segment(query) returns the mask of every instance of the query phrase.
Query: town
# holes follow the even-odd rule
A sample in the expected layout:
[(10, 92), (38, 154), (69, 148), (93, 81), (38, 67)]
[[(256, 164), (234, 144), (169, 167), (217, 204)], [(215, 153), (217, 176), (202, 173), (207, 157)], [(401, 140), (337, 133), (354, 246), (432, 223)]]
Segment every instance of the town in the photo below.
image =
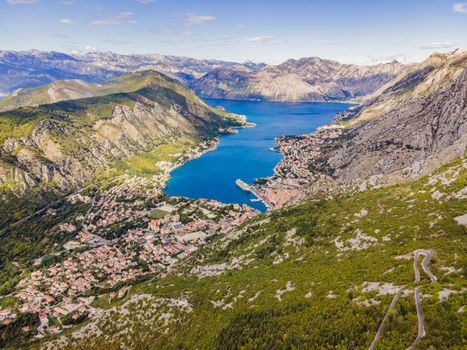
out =
[(343, 130), (341, 126), (334, 124), (319, 128), (316, 132), (298, 136), (285, 136), (276, 138), (277, 150), (284, 156), (274, 169), (275, 175), (270, 177), (258, 179), (251, 187), (256, 195), (264, 202), (276, 209), (281, 208), (288, 204), (294, 199), (311, 183), (315, 183), (320, 175), (315, 170), (320, 169), (327, 165), (321, 163), (321, 157), (327, 145), (329, 145), (337, 138), (342, 136)]
[[(156, 164), (163, 172), (150, 178), (124, 175), (110, 185), (98, 187), (69, 196), (66, 201), (72, 206), (83, 206), (88, 209), (71, 219), (56, 226), (57, 234), (69, 237), (59, 251), (35, 259), (32, 263), (32, 272), (20, 281), (11, 297), (19, 301), (16, 310), (5, 308), (0, 310), (0, 323), (9, 324), (20, 314), (35, 314), (39, 316), (40, 325), (35, 332), (35, 338), (41, 338), (49, 334), (55, 334), (75, 323), (80, 322), (101, 312), (95, 301), (102, 292), (110, 292), (111, 297), (122, 297), (130, 284), (166, 272), (180, 260), (196, 251), (212, 237), (227, 232), (258, 213), (255, 209), (245, 205), (223, 204), (213, 200), (196, 200), (179, 197), (168, 197), (161, 192), (174, 167), (215, 147), (218, 139), (205, 143), (178, 156), (175, 162), (161, 161)], [(55, 209), (49, 209), (43, 215), (50, 216), (56, 215)]]

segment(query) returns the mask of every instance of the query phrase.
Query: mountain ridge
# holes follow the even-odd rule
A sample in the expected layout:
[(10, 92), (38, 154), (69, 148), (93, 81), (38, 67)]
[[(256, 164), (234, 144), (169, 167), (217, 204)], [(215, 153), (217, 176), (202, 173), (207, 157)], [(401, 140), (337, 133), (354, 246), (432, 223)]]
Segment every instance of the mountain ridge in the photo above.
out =
[(219, 134), (219, 130), (234, 126), (240, 126), (244, 121), (224, 112), (210, 108), (176, 80), (155, 72), (145, 71), (126, 75), (107, 85), (98, 86), (97, 95), (33, 107), (24, 107), (0, 113), (0, 123), (3, 129), (0, 135), (0, 186), (10, 188), (19, 187), (21, 193), (42, 183), (54, 183), (63, 190), (72, 188), (91, 180), (97, 171), (106, 171), (111, 163), (121, 158), (125, 159), (164, 143), (208, 138), (212, 138)]
[(372, 93), (393, 78), (406, 67), (397, 61), (369, 66), (360, 66), (349, 64), (341, 64), (335, 61), (323, 59), (316, 57), (306, 57), (299, 59), (290, 59), (278, 65), (270, 65), (261, 70), (250, 72), (243, 72), (230, 69), (219, 68), (214, 70), (197, 80), (190, 83), (194, 91), (203, 97), (242, 99), (260, 99), (278, 101), (301, 102), (321, 102), (329, 100), (342, 100)]
[(263, 63), (254, 63), (247, 61), (243, 63), (154, 54), (123, 55), (110, 52), (94, 52), (70, 55), (54, 52), (45, 52), (34, 50), (25, 52), (5, 51), (0, 52), (0, 92), (9, 93), (19, 88), (27, 88), (45, 84), (55, 80), (77, 79), (92, 83), (103, 83), (113, 77), (130, 71), (147, 70), (157, 70), (179, 80), (203, 97), (247, 99), (262, 99), (282, 101), (324, 101), (330, 99), (346, 99), (371, 93), (392, 78), (404, 66), (398, 62), (394, 62), (369, 66), (358, 66), (315, 57), (306, 57), (298, 59), (290, 59), (278, 65), (267, 65)]

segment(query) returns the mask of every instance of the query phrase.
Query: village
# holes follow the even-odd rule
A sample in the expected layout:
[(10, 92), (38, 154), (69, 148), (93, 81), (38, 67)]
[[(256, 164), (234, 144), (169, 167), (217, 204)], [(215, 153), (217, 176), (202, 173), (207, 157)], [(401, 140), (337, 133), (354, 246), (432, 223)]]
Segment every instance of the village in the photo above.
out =
[[(37, 258), (32, 263), (32, 272), (18, 283), (15, 293), (11, 297), (18, 299), (18, 307), (14, 310), (6, 308), (0, 310), (0, 323), (9, 324), (20, 314), (38, 314), (40, 321), (35, 337), (41, 338), (49, 334), (54, 334), (102, 311), (95, 303), (102, 292), (110, 293), (111, 298), (122, 297), (130, 284), (167, 272), (175, 263), (196, 251), (213, 236), (227, 232), (258, 213), (255, 209), (245, 205), (219, 203), (215, 200), (193, 199), (165, 196), (162, 191), (171, 170), (181, 162), (162, 161), (156, 164), (164, 171), (150, 178), (124, 176), (111, 185), (71, 195), (67, 199), (69, 205), (84, 206), (88, 209), (73, 219), (59, 224), (55, 229), (61, 234), (69, 237), (58, 252)], [(195, 157), (216, 145), (216, 140), (187, 155), (184, 159)], [(44, 215), (52, 216), (56, 214), (53, 209), (48, 209)]]

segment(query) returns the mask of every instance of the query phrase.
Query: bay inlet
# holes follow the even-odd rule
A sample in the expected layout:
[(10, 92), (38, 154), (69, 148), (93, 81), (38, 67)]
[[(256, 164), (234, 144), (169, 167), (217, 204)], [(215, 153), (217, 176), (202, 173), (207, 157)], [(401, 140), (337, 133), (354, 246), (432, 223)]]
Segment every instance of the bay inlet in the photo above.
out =
[(265, 211), (266, 207), (261, 201), (257, 201), (254, 195), (239, 188), (235, 183), (238, 178), (248, 184), (252, 183), (255, 179), (273, 175), (273, 169), (282, 157), (280, 153), (271, 151), (276, 147), (275, 138), (284, 135), (297, 135), (311, 132), (324, 125), (329, 123), (334, 115), (347, 109), (351, 105), (339, 103), (282, 103), (276, 102), (205, 99), (206, 103), (212, 106), (220, 106), (231, 112), (247, 116), (247, 121), (257, 124), (252, 128), (238, 129), (239, 133), (220, 136), (220, 145), (216, 149), (177, 168), (172, 173), (165, 192), (169, 195), (199, 198), (214, 199), (224, 203), (234, 203), (247, 204), (261, 211)]

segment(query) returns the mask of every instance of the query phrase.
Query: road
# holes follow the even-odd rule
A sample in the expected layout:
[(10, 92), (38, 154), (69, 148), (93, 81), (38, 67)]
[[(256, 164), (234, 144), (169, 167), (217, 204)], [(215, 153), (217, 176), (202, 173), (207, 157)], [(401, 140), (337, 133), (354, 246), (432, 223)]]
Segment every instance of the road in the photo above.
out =
[(415, 289), (414, 295), (414, 299), (416, 307), (418, 323), (418, 333), (416, 338), (409, 348), (407, 348), (407, 350), (411, 350), (415, 348), (416, 345), (419, 341), (421, 339), (425, 336), (424, 322), (422, 312), (420, 300), (420, 292), (421, 286), (417, 286)]
[(424, 271), (429, 277), (432, 283), (436, 282), (437, 278), (433, 275), (428, 265), (432, 257), (432, 251), (429, 250), (419, 249), (414, 252), (414, 264), (415, 278), (414, 282), (417, 283), (420, 281), (420, 273), (419, 268), (418, 259), (420, 255), (424, 255), (424, 258), (422, 262), (422, 267)]
[(388, 309), (387, 310), (385, 315), (381, 323), (373, 340), (369, 348), (369, 350), (373, 350), (375, 348), (378, 341), (381, 338), (383, 330), (383, 326), (391, 311), (392, 310), (394, 309), (397, 302), (402, 292), (406, 287), (406, 285), (403, 285), (397, 292), (394, 297)]
[[(436, 276), (434, 276), (429, 267), (429, 263), (432, 257), (432, 251), (423, 249), (419, 249), (414, 252), (414, 268), (415, 274), (414, 283), (420, 282), (420, 274), (418, 260), (419, 256), (422, 255), (424, 256), (422, 263), (422, 268), (427, 275), (429, 276), (431, 283), (435, 283), (437, 280)], [(420, 298), (420, 290), (422, 286), (416, 286), (414, 293), (414, 300), (417, 312), (418, 328), (417, 336), (414, 341), (406, 350), (413, 350), (417, 344), (426, 334), (423, 317)]]
[[(414, 251), (414, 272), (415, 274), (414, 283), (420, 283), (419, 257), (420, 255), (424, 256), (422, 263), (422, 269), (427, 274), (430, 279), (431, 283), (435, 283), (437, 280), (436, 276), (432, 273), (429, 267), (429, 263), (433, 255), (431, 250), (419, 249)], [(406, 350), (413, 350), (417, 344), (426, 334), (423, 317), (420, 298), (420, 291), (423, 286), (416, 286), (414, 293), (414, 298), (417, 314), (418, 325), (417, 336), (414, 341)], [(404, 284), (395, 295), (387, 311), (368, 350), (372, 350), (375, 349), (377, 342), (381, 338), (383, 330), (383, 326), (391, 310), (394, 309), (402, 291), (407, 287)]]

